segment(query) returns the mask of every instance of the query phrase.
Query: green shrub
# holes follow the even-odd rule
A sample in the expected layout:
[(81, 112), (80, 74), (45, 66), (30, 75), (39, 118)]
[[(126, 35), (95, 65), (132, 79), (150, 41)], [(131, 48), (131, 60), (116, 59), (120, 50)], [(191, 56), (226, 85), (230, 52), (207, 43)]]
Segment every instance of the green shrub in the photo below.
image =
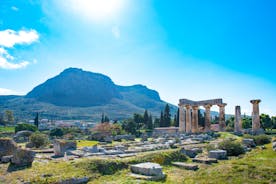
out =
[(237, 156), (244, 153), (245, 151), (241, 143), (237, 142), (238, 141), (233, 141), (229, 139), (227, 139), (219, 143), (218, 148), (224, 150), (228, 151), (227, 152), (227, 155), (230, 156)]
[(62, 137), (64, 134), (63, 130), (60, 128), (55, 128), (50, 131), (50, 136), (53, 136)]
[(256, 136), (251, 135), (247, 135), (243, 136), (246, 138), (250, 138), (253, 139), (257, 146), (258, 145), (262, 145), (267, 144), (271, 142), (271, 138), (267, 135), (261, 134), (263, 135), (254, 135)]
[(15, 127), (15, 133), (19, 131), (28, 130), (29, 131), (33, 131), (34, 132), (38, 130), (36, 126), (34, 125), (29, 124), (25, 123), (20, 123), (19, 125), (18, 123)]
[(48, 139), (47, 135), (41, 133), (35, 132), (37, 133), (33, 133), (30, 137), (30, 142), (37, 148), (39, 148), (43, 146), (47, 145), (48, 141)]

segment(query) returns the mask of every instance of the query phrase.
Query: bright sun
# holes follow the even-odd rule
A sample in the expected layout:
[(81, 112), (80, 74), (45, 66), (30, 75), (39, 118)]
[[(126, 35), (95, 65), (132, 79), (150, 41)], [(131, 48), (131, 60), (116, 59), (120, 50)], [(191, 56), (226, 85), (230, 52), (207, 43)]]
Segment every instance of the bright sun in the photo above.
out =
[(124, 0), (70, 0), (69, 3), (71, 3), (71, 8), (72, 6), (73, 10), (88, 18), (96, 20), (100, 20), (110, 18), (113, 16), (117, 16), (115, 15), (118, 14), (121, 9), (123, 5)]

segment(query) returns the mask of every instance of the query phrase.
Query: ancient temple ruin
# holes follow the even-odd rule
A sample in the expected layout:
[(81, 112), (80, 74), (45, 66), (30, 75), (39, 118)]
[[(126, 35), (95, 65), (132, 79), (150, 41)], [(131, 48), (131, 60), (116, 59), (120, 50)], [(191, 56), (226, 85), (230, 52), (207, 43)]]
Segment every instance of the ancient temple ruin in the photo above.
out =
[(186, 99), (180, 99), (179, 102), (179, 132), (186, 133), (195, 133), (199, 132), (198, 125), (198, 110), (201, 105), (205, 108), (205, 124), (204, 131), (207, 132), (211, 130), (211, 107), (216, 104), (219, 108), (219, 126), (221, 131), (223, 131), (226, 125), (225, 122), (225, 107), (228, 104), (224, 103), (222, 99), (216, 99), (200, 101), (194, 101)]

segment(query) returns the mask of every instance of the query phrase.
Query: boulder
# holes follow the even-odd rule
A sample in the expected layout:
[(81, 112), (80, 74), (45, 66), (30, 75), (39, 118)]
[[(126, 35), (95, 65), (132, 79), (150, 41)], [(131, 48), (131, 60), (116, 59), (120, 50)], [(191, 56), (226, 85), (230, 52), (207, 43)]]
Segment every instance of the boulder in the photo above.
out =
[(13, 156), (11, 160), (11, 163), (17, 166), (28, 166), (32, 165), (32, 163), (35, 157), (35, 152), (30, 150), (19, 148), (18, 148), (14, 151)]
[(256, 145), (253, 139), (243, 139), (242, 142), (245, 146), (251, 148), (256, 147)]
[(67, 151), (76, 150), (77, 146), (76, 142), (75, 141), (59, 140), (54, 140), (54, 152), (55, 156), (64, 156), (65, 152)]
[(162, 168), (159, 164), (155, 163), (147, 162), (146, 163), (142, 163), (133, 165), (132, 164), (130, 168), (132, 172), (138, 174), (148, 176), (159, 176), (163, 177), (163, 176), (165, 177), (164, 173), (162, 172)]
[(276, 151), (276, 142), (273, 142), (272, 145), (273, 150)]
[(211, 150), (210, 152), (209, 150), (208, 156), (209, 158), (222, 159), (227, 159), (227, 151), (225, 150)]
[(7, 155), (9, 156), (4, 156), (1, 158), (1, 162), (4, 163), (9, 163), (11, 160), (13, 156), (14, 155)]
[(0, 158), (4, 156), (12, 155), (13, 153), (17, 148), (16, 144), (12, 139), (4, 138), (0, 138)]

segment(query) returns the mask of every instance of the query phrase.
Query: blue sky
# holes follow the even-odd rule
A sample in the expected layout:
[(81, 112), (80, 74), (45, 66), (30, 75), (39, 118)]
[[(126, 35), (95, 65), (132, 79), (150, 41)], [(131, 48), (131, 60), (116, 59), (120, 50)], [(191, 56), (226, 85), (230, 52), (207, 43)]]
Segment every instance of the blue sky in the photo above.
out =
[[(276, 67), (276, 3), (272, 1), (245, 1), (230, 0), (226, 1), (212, 0), (208, 1), (122, 0), (53, 0), (46, 1), (31, 0), (0, 0), (0, 94), (25, 94), (37, 85), (56, 75), (66, 68), (71, 67), (77, 67), (90, 71), (102, 73), (111, 77), (116, 84), (124, 85), (143, 84), (158, 91), (162, 99), (176, 105), (179, 98), (186, 98), (194, 100), (221, 98), (227, 103), (226, 112), (233, 114), (235, 105), (240, 105), (243, 113), (250, 114), (251, 110), (250, 100), (257, 98), (262, 100), (260, 107), (261, 112), (276, 115), (276, 76), (274, 71)], [(211, 110), (217, 110), (216, 106)]]

